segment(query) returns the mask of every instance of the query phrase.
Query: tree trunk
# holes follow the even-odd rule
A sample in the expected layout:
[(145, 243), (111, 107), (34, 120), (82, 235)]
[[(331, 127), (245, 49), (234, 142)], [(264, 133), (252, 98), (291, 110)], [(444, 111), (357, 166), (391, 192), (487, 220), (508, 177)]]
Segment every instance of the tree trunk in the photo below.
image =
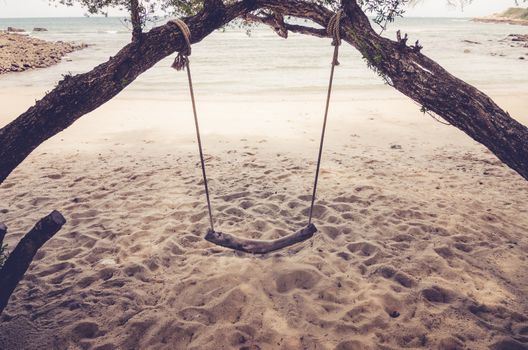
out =
[(59, 231), (66, 221), (59, 212), (54, 210), (47, 216), (41, 219), (20, 241), (16, 247), (11, 253), (3, 266), (0, 270), (0, 315), (7, 305), (9, 298), (29, 267), (37, 251), (54, 235)]
[(140, 7), (139, 0), (130, 0), (130, 12), (132, 27), (132, 35), (133, 41), (136, 41), (141, 39), (142, 33), (142, 23), (140, 11)]
[[(378, 35), (371, 27), (368, 19), (354, 0), (342, 0), (347, 16), (342, 23), (343, 38), (361, 52), (370, 66), (377, 70), (391, 85), (429, 110), (433, 111), (491, 150), (500, 159), (528, 180), (528, 128), (513, 119), (487, 96), (475, 88), (451, 75), (435, 62), (419, 52), (419, 48), (406, 46), (405, 41), (392, 41)], [(83, 115), (95, 109), (115, 96), (139, 75), (170, 54), (185, 47), (185, 41), (175, 25), (167, 24), (142, 35), (142, 40), (129, 44), (107, 62), (87, 73), (65, 78), (57, 87), (27, 111), (0, 131), (0, 183), (40, 144), (66, 128)], [(333, 13), (323, 6), (298, 0), (244, 0), (228, 6), (223, 6), (220, 0), (204, 1), (205, 9), (195, 16), (185, 19), (192, 33), (191, 43), (197, 43), (213, 31), (238, 17), (244, 16), (257, 9), (266, 8), (282, 14), (311, 20), (325, 27)], [(286, 29), (323, 37), (324, 32), (307, 27), (285, 24)]]
[(485, 146), (501, 160), (528, 180), (528, 128), (512, 118), (486, 95), (474, 87), (453, 76), (434, 61), (422, 54), (419, 46), (406, 46), (406, 40), (394, 41), (381, 37), (372, 29), (366, 16), (354, 1), (345, 1), (345, 11), (350, 20), (344, 32), (346, 41), (358, 49), (373, 67), (386, 78), (391, 86), (422, 105), (424, 109), (434, 112)]
[[(512, 118), (486, 95), (477, 89), (452, 75), (431, 59), (420, 53), (420, 46), (406, 46), (406, 39), (394, 41), (382, 37), (373, 30), (367, 17), (354, 0), (343, 0), (343, 7), (347, 16), (342, 23), (342, 38), (360, 51), (369, 66), (375, 70), (392, 86), (421, 105), (426, 110), (434, 112), (485, 146), (507, 165), (528, 180), (528, 128)], [(293, 16), (309, 19), (325, 27), (333, 13), (325, 8), (301, 5), (302, 1), (286, 1), (273, 0), (268, 7), (273, 10)], [(317, 31), (312, 35), (321, 36)], [(305, 29), (302, 33), (309, 34)]]
[(7, 232), (7, 228), (4, 223), (0, 223), (0, 248), (2, 247), (4, 238)]
[[(66, 76), (52, 91), (12, 122), (0, 130), (0, 185), (11, 172), (37, 147), (46, 140), (65, 129), (82, 116), (94, 110), (114, 97), (140, 75), (161, 60), (176, 51), (184, 49), (186, 44), (176, 25), (169, 23), (142, 34), (141, 39), (128, 44), (106, 62), (96, 67), (90, 72), (73, 76)], [(212, 32), (239, 16), (251, 10), (253, 5), (253, 1), (244, 1), (228, 7), (205, 8), (202, 12), (186, 20), (192, 34), (190, 42), (195, 43), (200, 41)]]

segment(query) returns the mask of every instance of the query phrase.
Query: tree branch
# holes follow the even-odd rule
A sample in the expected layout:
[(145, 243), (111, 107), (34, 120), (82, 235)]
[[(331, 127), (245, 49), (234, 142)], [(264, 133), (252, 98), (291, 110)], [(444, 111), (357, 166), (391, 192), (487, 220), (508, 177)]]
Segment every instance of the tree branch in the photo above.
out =
[(342, 0), (347, 19), (344, 24), (345, 33), (344, 39), (358, 49), (371, 67), (390, 82), (392, 86), (421, 105), (424, 110), (432, 111), (486, 147), (511, 168), (528, 180), (528, 128), (515, 120), (481, 91), (452, 75), (437, 63), (420, 52), (421, 48), (418, 42), (415, 46), (406, 46), (406, 37), (396, 42), (380, 36), (373, 30), (367, 17), (354, 0)]
[(48, 215), (40, 220), (20, 241), (16, 247), (11, 253), (3, 266), (0, 270), (0, 315), (7, 305), (9, 298), (29, 267), (37, 251), (52, 237), (59, 231), (66, 221), (60, 212), (54, 210)]
[(225, 6), (222, 0), (204, 0), (204, 9), (208, 11), (213, 11), (216, 9), (221, 9), (225, 8)]
[(3, 241), (7, 232), (7, 228), (5, 224), (1, 223), (0, 224), (0, 248), (2, 247), (3, 243)]
[(288, 31), (297, 33), (302, 34), (309, 35), (321, 38), (326, 38), (330, 37), (325, 29), (316, 28), (305, 26), (286, 23), (285, 26)]
[(258, 23), (264, 24), (270, 26), (280, 37), (287, 38), (288, 36), (288, 32), (292, 32), (309, 35), (317, 37), (329, 37), (327, 31), (324, 29), (315, 28), (306, 26), (291, 24), (284, 21), (284, 17), (277, 12), (273, 12), (272, 14), (261, 13), (256, 15), (250, 13), (245, 15), (244, 19), (249, 22)]
[(133, 41), (136, 41), (141, 39), (142, 33), (142, 23), (141, 19), (140, 10), (139, 0), (130, 0), (130, 8), (131, 20), (133, 28), (132, 35)]
[[(167, 56), (186, 47), (185, 40), (175, 24), (169, 23), (144, 33), (140, 42), (131, 43), (122, 48), (116, 55), (87, 73), (66, 77), (48, 94), (16, 119), (0, 130), (0, 183), (37, 147), (44, 141), (70, 126), (74, 121), (97, 108), (114, 97), (142, 73)], [(192, 33), (191, 42), (196, 44), (213, 31), (245, 13), (255, 10), (256, 2), (252, 0), (244, 0), (223, 8), (209, 8), (185, 20)]]

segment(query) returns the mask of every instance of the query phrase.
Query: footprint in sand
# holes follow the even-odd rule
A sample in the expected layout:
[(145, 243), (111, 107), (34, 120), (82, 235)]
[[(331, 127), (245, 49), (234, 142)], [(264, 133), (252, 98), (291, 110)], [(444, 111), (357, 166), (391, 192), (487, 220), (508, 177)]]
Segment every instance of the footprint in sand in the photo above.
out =
[(450, 303), (454, 297), (452, 292), (437, 286), (432, 286), (432, 287), (424, 289), (421, 292), (422, 296), (428, 301), (434, 303)]
[(372, 255), (380, 250), (378, 247), (368, 242), (355, 242), (347, 245), (347, 248), (350, 252), (358, 254), (365, 256), (372, 256)]
[(492, 350), (528, 350), (528, 345), (526, 345), (526, 342), (522, 343), (514, 339), (508, 339), (508, 338), (499, 341), (493, 344), (490, 348)]
[(441, 246), (443, 247), (434, 248), (434, 251), (440, 256), (445, 259), (448, 259), (453, 257), (454, 255), (453, 251), (447, 246)]
[(92, 339), (105, 334), (99, 330), (97, 323), (88, 321), (83, 321), (74, 325), (71, 332), (74, 339)]
[(473, 249), (472, 247), (464, 243), (458, 242), (456, 243), (454, 243), (453, 246), (457, 249), (463, 252), (468, 253), (472, 251)]
[(358, 350), (356, 349), (368, 350), (373, 349), (362, 342), (361, 342), (357, 340), (348, 340), (340, 342), (336, 347), (335, 350)]
[(310, 289), (316, 285), (321, 279), (321, 275), (317, 271), (309, 269), (297, 269), (279, 273), (275, 278), (277, 291), (281, 293), (285, 293), (290, 291), (296, 288), (301, 289)]
[[(325, 206), (318, 204), (314, 205), (314, 206), (312, 214), (314, 218), (321, 219), (325, 216), (324, 215), (328, 210)], [(301, 213), (304, 216), (308, 216), (310, 211), (310, 209), (309, 207), (302, 210)]]
[(51, 174), (43, 176), (54, 180), (61, 179), (63, 176), (63, 174)]
[(403, 272), (399, 271), (394, 277), (394, 281), (395, 279), (398, 283), (407, 288), (410, 288), (416, 285), (416, 283), (414, 279), (408, 275)]
[(387, 266), (383, 266), (378, 269), (377, 272), (383, 276), (385, 278), (390, 279), (392, 278), (401, 285), (407, 288), (410, 288), (416, 285), (416, 283), (414, 279), (405, 273), (397, 270), (393, 267), (388, 265)]

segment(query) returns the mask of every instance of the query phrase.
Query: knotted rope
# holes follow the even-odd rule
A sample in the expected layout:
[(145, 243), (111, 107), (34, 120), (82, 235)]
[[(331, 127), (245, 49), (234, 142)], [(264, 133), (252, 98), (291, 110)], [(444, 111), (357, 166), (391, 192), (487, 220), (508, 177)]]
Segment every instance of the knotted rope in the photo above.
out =
[(342, 44), (341, 35), (341, 20), (344, 13), (342, 9), (340, 9), (331, 17), (328, 23), (327, 28), (327, 34), (333, 38), (332, 45), (336, 47), (334, 51), (333, 64), (335, 65), (339, 65), (338, 58), (338, 47)]
[(332, 16), (328, 23), (327, 27), (327, 31), (328, 35), (332, 36), (334, 40), (332, 43), (333, 46), (340, 45), (341, 45), (340, 26), (340, 22), (343, 16), (343, 11), (344, 10), (340, 9)]
[(321, 135), (321, 136), (314, 183), (309, 214), (308, 225), (310, 225), (312, 221), (314, 207), (316, 196), (317, 187), (322, 155), (327, 122), (334, 75), (335, 66), (339, 65), (338, 57), (339, 51), (339, 47), (341, 44), (341, 38), (340, 34), (341, 26), (341, 20), (343, 16), (343, 10), (339, 9), (329, 20), (327, 27), (327, 33), (333, 38), (332, 45), (334, 46), (334, 50), (328, 87), (325, 110)]
[(189, 28), (183, 20), (179, 19), (176, 19), (169, 21), (177, 25), (181, 32), (183, 36), (186, 43), (186, 48), (178, 53), (177, 57), (176, 57), (174, 62), (171, 67), (179, 71), (183, 70), (187, 66), (188, 62), (188, 56), (190, 56), (192, 51), (191, 46), (190, 37), (191, 39), (191, 33)]
[(210, 225), (210, 229), (214, 232), (214, 224), (207, 177), (206, 173), (205, 162), (199, 125), (195, 98), (190, 68), (189, 58), (187, 57), (191, 55), (191, 41), (190, 43), (191, 34), (190, 30), (184, 21), (180, 19), (176, 19), (170, 21), (178, 26), (186, 42), (186, 48), (178, 53), (172, 66), (174, 68), (178, 71), (180, 71), (186, 68), (193, 112), (198, 145), (199, 151), (202, 174), (203, 178), (208, 210)]

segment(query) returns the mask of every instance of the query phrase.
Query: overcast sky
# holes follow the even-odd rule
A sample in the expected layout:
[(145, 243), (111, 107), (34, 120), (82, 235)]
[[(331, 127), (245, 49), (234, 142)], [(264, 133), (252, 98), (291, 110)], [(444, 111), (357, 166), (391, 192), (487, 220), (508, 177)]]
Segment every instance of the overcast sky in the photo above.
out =
[[(445, 0), (424, 0), (420, 3), (407, 11), (407, 16), (444, 17), (467, 17), (482, 16), (498, 12), (515, 5), (514, 0), (474, 0), (472, 4), (464, 8), (463, 12), (460, 8), (454, 8), (447, 6)], [(81, 7), (77, 6), (70, 7), (58, 5), (56, 6), (50, 6), (48, 0), (0, 0), (0, 18), (35, 17), (75, 17), (82, 16), (86, 13)], [(120, 13), (114, 11), (109, 15), (120, 15)]]

